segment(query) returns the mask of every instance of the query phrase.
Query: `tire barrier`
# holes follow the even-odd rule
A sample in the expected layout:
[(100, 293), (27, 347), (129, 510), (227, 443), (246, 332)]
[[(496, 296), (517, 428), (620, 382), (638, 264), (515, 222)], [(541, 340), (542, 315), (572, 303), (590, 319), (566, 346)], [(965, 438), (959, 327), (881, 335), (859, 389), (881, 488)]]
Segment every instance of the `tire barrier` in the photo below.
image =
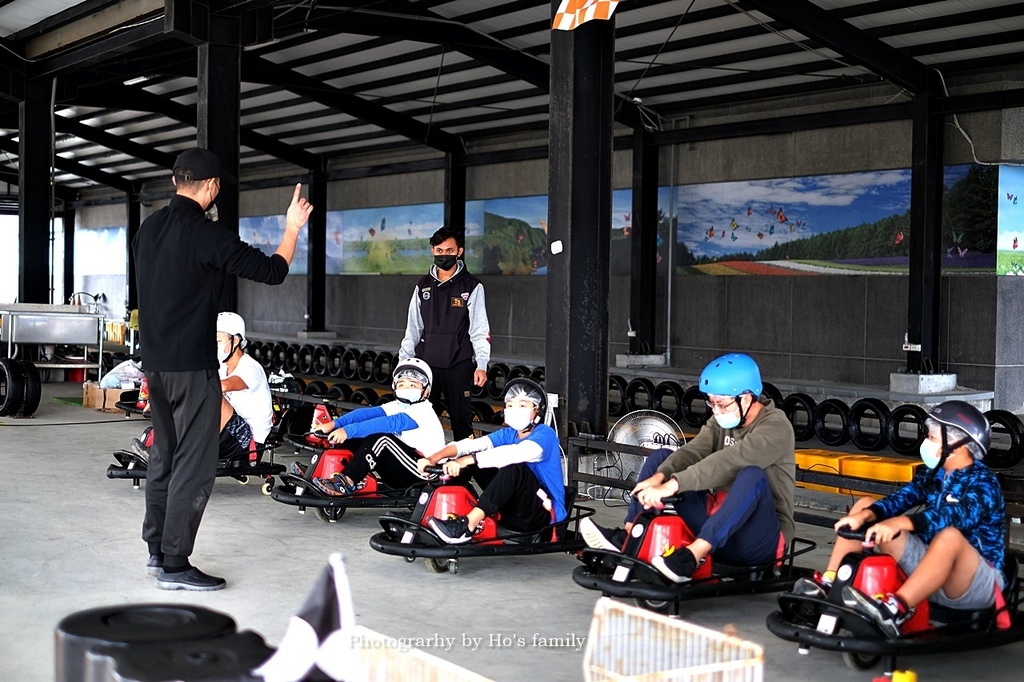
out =
[(627, 413), (640, 409), (653, 409), (653, 395), (655, 391), (655, 385), (651, 380), (643, 377), (637, 377), (628, 382), (624, 396), (624, 400)]
[(619, 417), (627, 413), (625, 396), (627, 383), (621, 375), (609, 375), (609, 399), (608, 411), (609, 417)]
[(684, 423), (693, 428), (698, 428), (708, 421), (712, 414), (711, 410), (706, 403), (706, 397), (697, 385), (689, 386), (683, 393), (682, 402), (682, 419)]
[(330, 400), (345, 402), (349, 402), (353, 391), (351, 387), (347, 384), (341, 383), (336, 383), (331, 385), (327, 392), (326, 397)]
[(531, 371), (528, 366), (519, 364), (521, 365), (515, 365), (510, 368), (507, 379), (510, 380), (517, 378), (530, 378)]
[(391, 392), (387, 392), (380, 394), (374, 404), (374, 405), (379, 406), (383, 405), (388, 402), (395, 400), (395, 395)]
[(312, 359), (312, 369), (314, 374), (323, 377), (328, 376), (330, 348), (323, 345), (319, 345), (314, 348)]
[(267, 370), (270, 370), (274, 368), (273, 362), (274, 360), (274, 344), (269, 342), (265, 342), (261, 344), (261, 350), (260, 363), (263, 368)]
[(500, 418), (503, 412), (499, 406), (495, 406), (483, 401), (473, 400), (471, 403), (471, 409), (473, 413), (473, 421), (483, 423), (492, 423), (496, 414)]
[(313, 356), (314, 350), (311, 345), (303, 345), (298, 348), (297, 364), (297, 372), (304, 374), (309, 374), (313, 373)]
[(334, 378), (342, 377), (343, 357), (346, 351), (344, 347), (340, 346), (335, 346), (330, 348), (327, 360), (327, 375)]
[(279, 370), (283, 370), (285, 363), (285, 357), (287, 353), (287, 345), (281, 342), (277, 342), (272, 346), (271, 361), (271, 365), (273, 369)]
[(295, 372), (298, 370), (299, 358), (299, 348), (298, 344), (290, 344), (286, 346), (284, 354), (284, 364), (283, 369), (287, 372)]
[(248, 354), (258, 363), (263, 367), (263, 356), (266, 351), (263, 343), (259, 341), (249, 341), (247, 348)]
[(488, 396), (487, 387), (487, 382), (482, 386), (477, 386), (474, 382), (471, 386), (470, 390), (470, 394), (472, 398), (477, 399), (483, 398)]
[(24, 416), (29, 416), (35, 413), (39, 406), (41, 400), (42, 392), (40, 372), (33, 362), (26, 361), (22, 361), (21, 366), (24, 378), (24, 388), (23, 401), (21, 407), (21, 414)]
[(683, 410), (683, 395), (684, 391), (678, 383), (673, 381), (663, 381), (657, 385), (653, 393), (651, 402), (652, 408), (668, 416), (677, 423), (682, 420)]
[(1024, 452), (1021, 448), (1021, 443), (1024, 438), (1024, 425), (1014, 413), (1004, 410), (994, 409), (983, 413), (991, 427), (992, 435), (991, 446), (984, 459), (984, 463), (992, 469), (1005, 469), (1017, 465), (1024, 457)]
[(370, 388), (358, 388), (360, 389), (353, 390), (348, 401), (359, 405), (372, 406), (376, 404), (379, 397), (376, 391)]
[(499, 400), (503, 397), (505, 386), (509, 378), (510, 369), (507, 364), (501, 363), (492, 363), (488, 370), (488, 380), (486, 386), (488, 396), (495, 400)]
[(545, 366), (536, 366), (530, 373), (529, 377), (536, 382), (543, 385), (545, 380)]
[(350, 380), (356, 379), (358, 374), (358, 363), (360, 355), (360, 350), (353, 348), (349, 348), (342, 353), (340, 375), (344, 378)]
[[(839, 446), (845, 444), (849, 439), (849, 408), (843, 401), (836, 399), (826, 399), (818, 404), (815, 411), (814, 430), (815, 434), (822, 443), (829, 446)], [(838, 420), (838, 424), (834, 423)]]
[(781, 410), (783, 401), (783, 395), (779, 389), (774, 385), (768, 382), (763, 382), (762, 394), (770, 398), (774, 404), (775, 407)]
[(21, 366), (17, 360), (5, 358), (0, 360), (0, 416), (6, 416), (15, 414), (21, 409), (24, 399), (24, 374)]
[(378, 352), (372, 364), (373, 375), (373, 379), (376, 383), (387, 386), (391, 386), (391, 380), (394, 366), (396, 363), (396, 355), (386, 351)]
[[(918, 455), (920, 444), (927, 434), (925, 423), (927, 412), (917, 404), (903, 404), (892, 409), (887, 421), (886, 432), (889, 447), (899, 454), (906, 455)], [(904, 432), (908, 430), (908, 424), (913, 435), (905, 435)]]
[(307, 395), (320, 398), (326, 397), (328, 390), (327, 384), (321, 380), (314, 380), (307, 384), (304, 391), (304, 395)]
[(791, 393), (782, 402), (782, 409), (793, 427), (796, 441), (806, 441), (815, 435), (815, 423), (816, 403), (809, 395), (802, 393)]
[[(888, 446), (887, 425), (890, 409), (882, 400), (875, 398), (863, 398), (850, 405), (848, 430), (850, 440), (857, 448), (871, 452), (880, 450)], [(873, 431), (864, 429), (865, 419), (876, 424)]]
[(370, 350), (364, 350), (359, 356), (356, 363), (356, 375), (359, 380), (368, 383), (372, 382), (374, 377), (374, 362), (377, 356), (377, 352)]

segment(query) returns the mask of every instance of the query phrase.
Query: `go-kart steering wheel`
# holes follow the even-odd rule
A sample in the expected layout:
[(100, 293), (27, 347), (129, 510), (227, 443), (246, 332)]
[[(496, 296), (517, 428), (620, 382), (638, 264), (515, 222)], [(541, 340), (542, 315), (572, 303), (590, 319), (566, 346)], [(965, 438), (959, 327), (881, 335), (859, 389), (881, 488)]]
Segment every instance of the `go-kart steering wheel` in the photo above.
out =
[(841, 538), (850, 540), (854, 540), (862, 542), (866, 542), (866, 527), (862, 526), (857, 529), (852, 529), (849, 525), (845, 525), (836, 530), (836, 534)]

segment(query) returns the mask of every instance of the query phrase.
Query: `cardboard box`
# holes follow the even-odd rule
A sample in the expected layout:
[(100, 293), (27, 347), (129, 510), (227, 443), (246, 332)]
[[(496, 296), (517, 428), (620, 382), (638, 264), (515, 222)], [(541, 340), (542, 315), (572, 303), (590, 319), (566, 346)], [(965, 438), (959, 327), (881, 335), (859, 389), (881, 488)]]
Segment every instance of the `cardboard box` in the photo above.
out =
[(83, 407), (114, 413), (122, 411), (116, 405), (124, 391), (122, 388), (101, 389), (98, 382), (94, 381), (88, 381), (83, 383)]

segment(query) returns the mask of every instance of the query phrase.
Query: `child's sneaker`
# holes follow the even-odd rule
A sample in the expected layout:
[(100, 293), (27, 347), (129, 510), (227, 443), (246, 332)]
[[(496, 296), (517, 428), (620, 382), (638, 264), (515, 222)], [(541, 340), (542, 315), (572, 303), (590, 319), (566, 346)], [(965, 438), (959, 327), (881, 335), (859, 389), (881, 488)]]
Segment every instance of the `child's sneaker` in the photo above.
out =
[(693, 573), (705, 562), (704, 557), (698, 562), (688, 546), (677, 549), (672, 545), (660, 556), (655, 556), (651, 561), (651, 565), (672, 582), (681, 583), (689, 581)]
[(915, 614), (915, 609), (909, 608), (904, 600), (893, 593), (881, 594), (870, 597), (851, 586), (844, 586), (842, 594), (844, 605), (851, 607), (875, 621), (886, 636), (893, 638), (899, 638), (901, 627)]
[(466, 516), (454, 516), (446, 520), (442, 520), (435, 517), (428, 518), (427, 524), (431, 530), (435, 532), (441, 540), (447, 544), (463, 544), (468, 542), (473, 538), (468, 526), (468, 520)]
[(349, 495), (356, 491), (357, 486), (350, 484), (340, 473), (336, 473), (330, 478), (314, 478), (311, 482), (327, 495), (336, 496), (340, 496)]
[(289, 473), (295, 476), (300, 477), (304, 477), (306, 468), (303, 464), (298, 461), (293, 461), (289, 466)]
[(796, 580), (789, 592), (792, 594), (823, 599), (827, 598), (831, 585), (827, 585), (817, 580), (811, 578), (801, 577)]
[(579, 521), (579, 530), (584, 540), (589, 547), (597, 549), (602, 549), (619, 553), (627, 538), (625, 530), (619, 528), (609, 529), (598, 525), (588, 517)]
[(149, 449), (137, 438), (133, 438), (130, 445), (131, 451), (139, 457), (142, 461), (144, 463), (148, 464), (149, 454)]

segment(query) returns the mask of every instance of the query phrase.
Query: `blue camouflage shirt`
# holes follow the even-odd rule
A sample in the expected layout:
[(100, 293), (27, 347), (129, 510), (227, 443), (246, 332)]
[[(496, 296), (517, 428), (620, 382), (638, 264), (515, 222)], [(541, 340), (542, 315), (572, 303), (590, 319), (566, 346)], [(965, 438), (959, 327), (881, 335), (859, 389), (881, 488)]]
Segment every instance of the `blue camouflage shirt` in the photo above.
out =
[(938, 532), (948, 527), (955, 527), (989, 564), (1000, 570), (1004, 571), (1004, 554), (1006, 546), (1005, 503), (1000, 485), (992, 471), (981, 462), (976, 461), (971, 465), (946, 474), (943, 470), (919, 472), (910, 483), (889, 496), (877, 501), (870, 507), (879, 521), (900, 515), (921, 504), (924, 508), (908, 515), (913, 524), (914, 533), (928, 544)]

